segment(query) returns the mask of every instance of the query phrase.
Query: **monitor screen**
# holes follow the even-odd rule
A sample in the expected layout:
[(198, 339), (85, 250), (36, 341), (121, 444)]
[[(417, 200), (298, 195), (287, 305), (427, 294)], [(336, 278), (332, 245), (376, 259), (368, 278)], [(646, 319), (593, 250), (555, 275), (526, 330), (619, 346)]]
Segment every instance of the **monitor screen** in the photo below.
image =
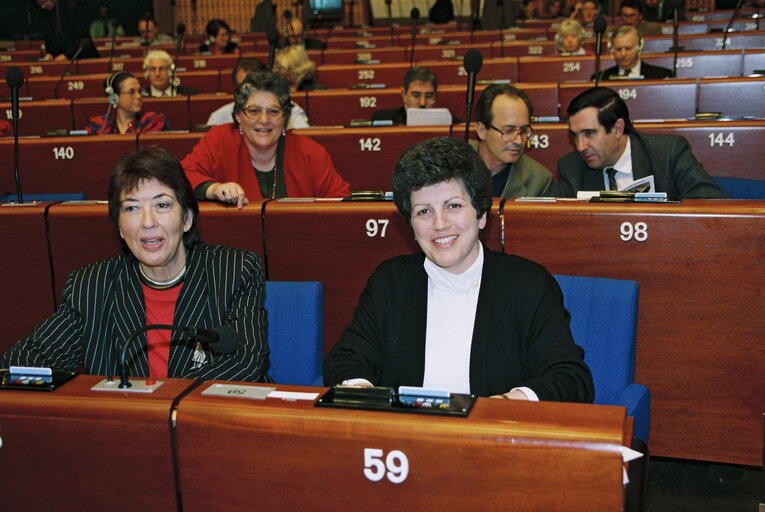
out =
[(342, 18), (344, 15), (344, 8), (342, 0), (309, 0), (311, 13), (314, 18)]

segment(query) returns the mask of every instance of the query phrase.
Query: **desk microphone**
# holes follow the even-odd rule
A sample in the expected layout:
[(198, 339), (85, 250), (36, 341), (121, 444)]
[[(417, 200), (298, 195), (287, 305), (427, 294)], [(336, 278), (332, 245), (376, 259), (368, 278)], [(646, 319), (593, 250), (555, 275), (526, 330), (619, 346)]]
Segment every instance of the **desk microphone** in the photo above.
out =
[(504, 57), (504, 38), (503, 31), (505, 24), (504, 0), (497, 0), (496, 2), (497, 8), (499, 12), (499, 33), (500, 53), (500, 57)]
[(685, 48), (679, 46), (679, 23), (678, 12), (677, 8), (673, 8), (673, 47), (671, 48), (673, 52), (673, 77), (677, 77), (677, 72), (678, 52)]
[[(185, 24), (179, 23), (176, 28), (177, 38), (176, 44), (175, 57), (172, 65), (171, 66), (171, 72), (170, 81), (171, 87), (175, 86), (177, 90), (177, 88), (180, 83), (180, 79), (176, 80), (176, 70), (177, 66), (184, 35), (186, 30)], [(171, 93), (172, 95), (172, 88)]]
[(180, 332), (198, 341), (214, 345), (213, 350), (219, 354), (228, 354), (233, 352), (237, 349), (241, 342), (241, 336), (232, 327), (225, 325), (211, 329), (206, 329), (194, 327), (162, 324), (152, 324), (143, 326), (132, 333), (127, 339), (122, 349), (119, 362), (120, 368), (120, 381), (119, 388), (124, 389), (132, 386), (128, 379), (125, 359), (127, 349), (130, 343), (139, 335), (150, 330), (167, 330)]
[(14, 66), (10, 66), (6, 71), (5, 78), (7, 86), (11, 89), (11, 118), (14, 137), (14, 170), (17, 192), (17, 199), (20, 204), (24, 202), (20, 183), (18, 164), (18, 145), (19, 147), (18, 134), (19, 104), (19, 90), (24, 82), (24, 75), (22, 70), (18, 67)]
[(279, 33), (277, 29), (271, 28), (267, 33), (267, 40), (269, 44), (269, 50), (268, 69), (273, 71), (274, 60), (276, 47), (278, 43), (279, 39)]
[(743, 4), (743, 0), (739, 0), (730, 19), (724, 31), (724, 34), (722, 46), (722, 50), (726, 50), (727, 39), (728, 33), (733, 23), (735, 17), (740, 10)]
[(413, 65), (414, 54), (416, 39), (417, 21), (420, 17), (420, 13), (419, 8), (415, 7), (410, 11), (411, 25), (412, 34), (411, 36), (410, 61), (410, 67), (414, 66)]
[(385, 4), (387, 7), (388, 19), (390, 27), (391, 45), (392, 47), (395, 46), (394, 29), (392, 21), (392, 0), (385, 0)]
[(111, 42), (110, 54), (108, 62), (108, 67), (109, 73), (112, 73), (112, 62), (115, 52), (115, 43), (117, 32), (117, 30), (120, 25), (119, 21), (114, 18), (111, 22), (112, 33)]
[(595, 83), (595, 87), (598, 86), (601, 76), (600, 69), (600, 60), (602, 49), (602, 37), (607, 27), (607, 20), (600, 14), (595, 20), (593, 26), (596, 37), (596, 49), (595, 76), (596, 78)]
[(483, 60), (481, 52), (475, 49), (470, 49), (465, 54), (463, 61), (463, 66), (468, 75), (468, 82), (466, 100), (466, 117), (465, 140), (468, 141), (471, 114), (474, 95), (475, 83), (476, 76), (482, 67)]
[(90, 47), (91, 43), (88, 38), (83, 38), (80, 42), (79, 46), (72, 58), (67, 65), (61, 77), (57, 83), (54, 90), (54, 99), (58, 99), (57, 92), (59, 87), (72, 65), (79, 57), (82, 52), (89, 47)]

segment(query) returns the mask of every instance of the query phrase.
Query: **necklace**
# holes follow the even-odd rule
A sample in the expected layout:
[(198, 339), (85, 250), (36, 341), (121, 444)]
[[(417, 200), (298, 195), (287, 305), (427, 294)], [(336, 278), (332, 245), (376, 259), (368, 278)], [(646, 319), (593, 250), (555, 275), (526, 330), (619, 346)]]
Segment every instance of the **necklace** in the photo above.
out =
[(161, 290), (170, 288), (181, 282), (185, 276), (186, 266), (185, 264), (176, 275), (165, 281), (157, 281), (150, 278), (146, 273), (144, 269), (143, 264), (139, 263), (139, 275), (142, 283), (151, 288)]

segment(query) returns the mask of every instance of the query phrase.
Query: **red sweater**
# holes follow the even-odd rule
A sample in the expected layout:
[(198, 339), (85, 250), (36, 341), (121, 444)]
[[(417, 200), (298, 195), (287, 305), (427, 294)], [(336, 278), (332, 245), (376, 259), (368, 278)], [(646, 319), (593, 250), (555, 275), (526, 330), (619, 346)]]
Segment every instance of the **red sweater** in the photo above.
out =
[[(194, 189), (203, 182), (212, 180), (218, 182), (235, 182), (241, 185), (250, 201), (262, 197), (250, 156), (243, 137), (233, 123), (213, 127), (197, 144), (192, 151), (183, 159), (182, 164)], [(345, 197), (351, 194), (351, 187), (336, 171), (329, 155), (323, 146), (307, 137), (287, 132), (284, 149), (284, 172), (288, 197)]]

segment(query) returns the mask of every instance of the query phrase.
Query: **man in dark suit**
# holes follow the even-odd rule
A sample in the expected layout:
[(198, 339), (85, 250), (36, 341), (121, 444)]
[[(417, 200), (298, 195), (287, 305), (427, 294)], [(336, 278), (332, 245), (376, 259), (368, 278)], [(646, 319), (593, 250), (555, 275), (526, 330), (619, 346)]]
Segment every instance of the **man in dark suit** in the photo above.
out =
[[(636, 78), (655, 79), (672, 78), (672, 71), (666, 68), (645, 63), (640, 57), (643, 44), (642, 37), (636, 28), (631, 26), (623, 26), (616, 29), (612, 34), (609, 48), (616, 65), (601, 71), (600, 80), (607, 80), (613, 76)], [(595, 79), (594, 74), (590, 79)]]
[(180, 86), (180, 78), (175, 78), (176, 85), (170, 84), (170, 79), (174, 66), (172, 58), (165, 50), (152, 50), (146, 56), (143, 62), (143, 67), (146, 78), (150, 80), (150, 85), (145, 90), (145, 96), (154, 97), (169, 97), (199, 94), (196, 88)]
[(674, 18), (674, 10), (678, 10), (678, 21), (686, 21), (685, 10), (685, 0), (645, 0), (642, 9), (644, 20), (651, 22), (672, 22)]
[(695, 157), (687, 140), (682, 136), (644, 134), (634, 129), (630, 121), (627, 105), (616, 92), (609, 88), (597, 87), (588, 89), (573, 99), (568, 107), (569, 127), (575, 142), (576, 150), (558, 160), (559, 181), (552, 187), (551, 194), (560, 197), (575, 197), (579, 191), (622, 190), (632, 182), (653, 175), (656, 192), (665, 192), (671, 197), (721, 199), (728, 198), (727, 193), (715, 183)]
[(401, 91), (403, 106), (398, 108), (377, 110), (371, 116), (371, 121), (392, 121), (394, 125), (407, 125), (407, 108), (423, 108), (436, 108), (437, 80), (435, 73), (427, 68), (415, 66), (409, 69), (404, 77), (403, 84)]

